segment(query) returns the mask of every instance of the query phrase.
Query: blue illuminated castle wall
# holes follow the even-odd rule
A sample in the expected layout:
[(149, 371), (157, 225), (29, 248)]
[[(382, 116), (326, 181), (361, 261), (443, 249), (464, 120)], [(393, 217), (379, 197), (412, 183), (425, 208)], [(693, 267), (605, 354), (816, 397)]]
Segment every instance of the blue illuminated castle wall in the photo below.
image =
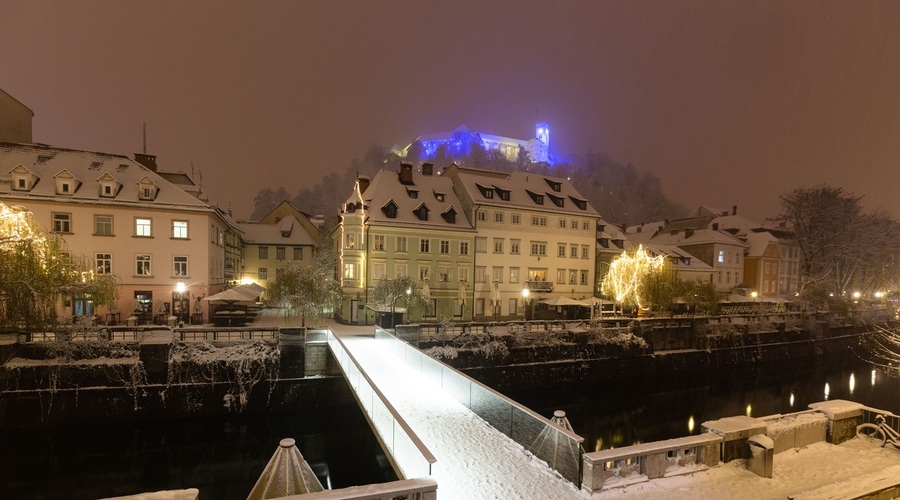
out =
[(522, 148), (532, 162), (539, 162), (550, 163), (549, 144), (549, 124), (541, 122), (536, 125), (534, 137), (528, 140), (516, 139), (482, 133), (470, 130), (464, 124), (451, 132), (428, 134), (419, 137), (411, 144), (399, 152), (400, 156), (406, 157), (412, 144), (419, 143), (421, 148), (421, 159), (433, 158), (443, 145), (446, 149), (446, 154), (451, 157), (458, 158), (468, 156), (475, 144), (479, 144), (487, 151), (498, 150), (509, 160), (514, 161), (518, 158), (520, 148)]

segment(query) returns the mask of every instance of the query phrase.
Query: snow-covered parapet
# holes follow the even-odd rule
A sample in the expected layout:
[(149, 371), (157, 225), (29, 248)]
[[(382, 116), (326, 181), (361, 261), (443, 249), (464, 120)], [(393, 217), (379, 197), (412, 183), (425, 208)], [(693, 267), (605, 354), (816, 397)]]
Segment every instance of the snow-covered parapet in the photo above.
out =
[(826, 437), (827, 441), (833, 444), (839, 444), (854, 437), (857, 426), (861, 424), (863, 420), (864, 406), (855, 402), (843, 400), (833, 400), (810, 404), (809, 408), (816, 410), (824, 414), (828, 420), (826, 431)]
[(702, 429), (722, 437), (723, 441), (721, 460), (726, 463), (736, 459), (744, 459), (749, 458), (749, 448), (746, 440), (753, 435), (766, 433), (766, 423), (760, 419), (744, 416), (734, 416), (702, 423)]
[(826, 429), (828, 420), (824, 414), (812, 410), (786, 415), (775, 415), (761, 418), (767, 423), (767, 436), (774, 441), (774, 450), (776, 454), (796, 448), (801, 448), (826, 439)]

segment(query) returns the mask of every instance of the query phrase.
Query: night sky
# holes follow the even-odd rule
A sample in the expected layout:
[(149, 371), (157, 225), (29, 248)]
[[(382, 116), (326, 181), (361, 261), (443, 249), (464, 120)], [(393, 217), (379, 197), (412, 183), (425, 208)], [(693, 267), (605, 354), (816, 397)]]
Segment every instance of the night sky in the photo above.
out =
[(833, 184), (862, 196), (867, 208), (883, 208), (899, 219), (900, 153), (900, 1), (762, 1), (556, 2), (456, 1), (258, 2), (58, 2), (3, 0), (0, 15), (0, 87), (34, 110), (34, 141), (55, 146), (127, 154), (142, 151), (142, 123), (147, 122), (148, 150), (165, 170), (202, 171), (203, 187), (219, 205), (247, 218), (258, 189), (284, 186), (292, 195), (334, 169), (341, 172), (372, 143), (405, 145), (421, 134), (451, 130), (464, 123), (474, 130), (521, 139), (532, 138), (536, 121), (550, 122), (552, 147), (563, 155), (605, 151), (613, 160), (657, 173), (669, 197), (686, 206), (738, 207), (742, 214), (759, 219), (777, 214), (779, 195), (799, 185)]

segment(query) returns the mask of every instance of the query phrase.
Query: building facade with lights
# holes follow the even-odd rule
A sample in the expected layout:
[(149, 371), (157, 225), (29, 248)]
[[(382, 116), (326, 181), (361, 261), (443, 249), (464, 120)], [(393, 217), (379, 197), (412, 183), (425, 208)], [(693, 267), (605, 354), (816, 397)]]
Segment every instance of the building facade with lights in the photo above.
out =
[(516, 161), (519, 156), (520, 150), (524, 152), (531, 162), (550, 162), (549, 146), (550, 142), (550, 132), (548, 123), (536, 123), (534, 137), (526, 140), (505, 137), (473, 131), (463, 124), (451, 132), (431, 133), (420, 136), (412, 143), (398, 152), (399, 156), (406, 158), (412, 149), (418, 148), (418, 155), (422, 159), (434, 158), (440, 148), (444, 147), (446, 155), (454, 158), (465, 157), (470, 153), (473, 145), (479, 145), (486, 151), (497, 151), (511, 161)]
[(554, 296), (563, 296), (580, 299), (594, 296), (595, 288), (598, 213), (567, 179), (524, 172), (505, 173), (463, 168), (452, 164), (441, 176), (450, 179), (463, 208), (463, 214), (471, 220), (476, 231), (473, 258), (474, 271), (472, 297), (474, 320), (531, 318), (536, 301)]
[(414, 173), (411, 165), (403, 164), (400, 171), (380, 170), (372, 180), (363, 177), (357, 180), (352, 194), (340, 210), (341, 222), (334, 235), (343, 297), (340, 314), (343, 320), (359, 324), (372, 322), (374, 313), (378, 308), (373, 302), (373, 288), (383, 278), (391, 279), (402, 276), (415, 277), (423, 290), (427, 286), (428, 310), (421, 314), (426, 319), (452, 318), (458, 320), (472, 320), (471, 296), (474, 268), (474, 229), (466, 216), (449, 178), (435, 175), (430, 164), (423, 165), (421, 173)]
[(94, 304), (89, 297), (70, 297), (65, 301), (63, 314), (74, 316), (98, 316), (102, 319), (124, 321), (133, 314), (145, 322), (157, 317), (174, 315), (187, 322), (191, 314), (202, 311), (206, 318), (206, 304), (199, 299), (224, 290), (234, 268), (240, 265), (240, 232), (225, 213), (165, 179), (155, 171), (155, 158), (145, 154), (141, 159), (151, 167), (121, 155), (64, 149), (34, 144), (2, 143), (0, 150), (0, 196), (8, 205), (18, 205), (33, 213), (37, 221), (64, 240), (72, 256), (84, 256), (97, 274), (113, 274), (119, 285), (119, 300), (112, 310), (104, 304)]
[(313, 224), (308, 215), (298, 210), (285, 200), (257, 222), (236, 224), (242, 230), (242, 265), (237, 278), (242, 283), (254, 282), (268, 289), (268, 281), (277, 277), (284, 268), (291, 264), (314, 265), (316, 257), (316, 249), (322, 237), (321, 231)]

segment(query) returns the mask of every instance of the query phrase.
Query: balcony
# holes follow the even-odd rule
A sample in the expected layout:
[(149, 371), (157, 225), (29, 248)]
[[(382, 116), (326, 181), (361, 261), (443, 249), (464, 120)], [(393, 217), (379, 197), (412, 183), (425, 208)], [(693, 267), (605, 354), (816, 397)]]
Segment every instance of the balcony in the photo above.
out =
[(525, 284), (528, 289), (533, 293), (549, 293), (553, 291), (553, 283), (549, 281), (526, 281)]

